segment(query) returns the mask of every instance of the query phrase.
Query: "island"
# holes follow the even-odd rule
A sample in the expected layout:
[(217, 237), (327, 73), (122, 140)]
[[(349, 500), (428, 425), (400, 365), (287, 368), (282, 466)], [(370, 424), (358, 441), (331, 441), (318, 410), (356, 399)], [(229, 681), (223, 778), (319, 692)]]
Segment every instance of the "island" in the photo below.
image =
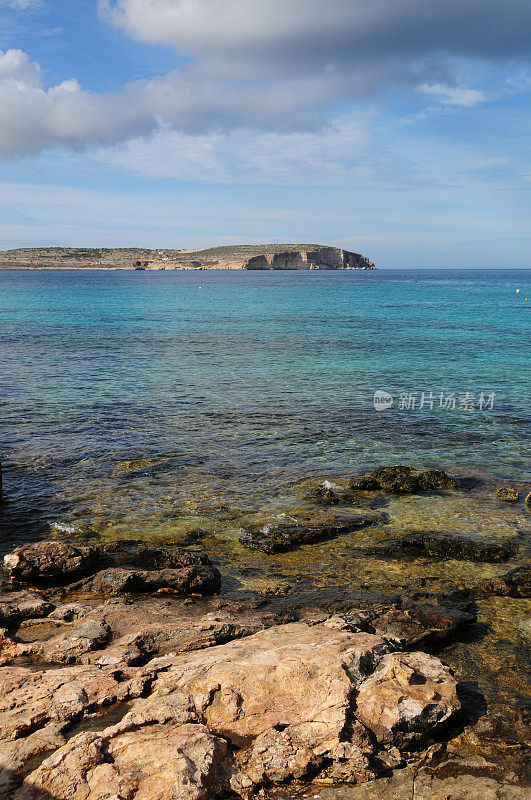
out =
[(24, 248), (0, 251), (0, 269), (72, 269), (145, 270), (204, 270), (209, 269), (284, 270), (322, 269), (331, 270), (348, 269), (375, 270), (375, 265), (367, 257), (341, 248), (312, 244), (268, 244), (264, 245), (246, 245), (224, 246), (202, 249), (160, 249), (154, 250), (134, 248), (68, 248), (64, 247)]

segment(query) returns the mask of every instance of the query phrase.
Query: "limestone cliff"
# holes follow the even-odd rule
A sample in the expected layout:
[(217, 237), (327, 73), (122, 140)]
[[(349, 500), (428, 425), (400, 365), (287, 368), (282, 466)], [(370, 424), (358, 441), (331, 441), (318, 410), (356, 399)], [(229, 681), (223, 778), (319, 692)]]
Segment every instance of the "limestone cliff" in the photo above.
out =
[(367, 257), (339, 248), (310, 244), (273, 244), (269, 245), (247, 245), (225, 246), (200, 250), (151, 250), (132, 248), (24, 248), (0, 252), (0, 269), (123, 269), (157, 270), (232, 269), (263, 270), (340, 269), (375, 269), (374, 265)]

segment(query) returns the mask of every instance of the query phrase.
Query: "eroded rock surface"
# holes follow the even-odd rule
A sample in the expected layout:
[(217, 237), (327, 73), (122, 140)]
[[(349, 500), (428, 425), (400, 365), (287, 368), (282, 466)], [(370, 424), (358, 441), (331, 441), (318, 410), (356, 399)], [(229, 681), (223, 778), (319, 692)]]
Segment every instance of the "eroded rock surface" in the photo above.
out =
[(373, 491), (379, 489), (394, 493), (415, 493), (425, 491), (442, 491), (459, 489), (459, 483), (441, 470), (432, 469), (423, 471), (419, 471), (407, 466), (391, 466), (389, 467), (381, 467), (371, 472), (352, 480), (350, 486), (351, 490), (360, 490)]
[(363, 553), (406, 560), (422, 557), (436, 559), (452, 559), (483, 562), (503, 562), (513, 557), (516, 551), (516, 543), (512, 541), (498, 541), (437, 531), (412, 531), (399, 538), (391, 539), (363, 549)]
[(243, 533), (239, 541), (248, 548), (261, 550), (267, 553), (278, 553), (305, 544), (331, 538), (379, 523), (386, 521), (386, 516), (376, 511), (361, 509), (342, 512), (330, 509), (309, 509), (305, 511), (298, 511), (273, 515), (255, 515), (246, 521)]
[[(422, 653), (391, 653), (396, 644), (376, 634), (355, 629), (367, 620), (336, 616), (314, 624), (296, 622), (268, 627), (251, 634), (252, 623), (264, 626), (273, 621), (248, 608), (248, 627), (229, 628), (229, 610), (203, 616), (198, 624), (181, 625), (181, 646), (204, 648), (150, 659), (145, 666), (106, 663), (104, 654), (119, 653), (118, 640), (101, 650), (100, 666), (85, 664), (38, 671), (25, 666), (0, 667), (0, 728), (4, 794), (6, 798), (30, 759), (38, 754), (54, 753), (26, 778), (15, 799), (36, 800), (45, 796), (89, 800), (108, 798), (210, 798), (230, 789), (245, 798), (251, 789), (320, 771), (327, 780), (364, 780), (374, 775), (386, 752), (418, 745), (459, 709), (455, 679), (439, 660)], [(80, 630), (110, 631), (118, 633), (126, 604), (120, 600), (105, 603), (72, 625)], [(80, 732), (65, 743), (70, 728), (85, 716), (128, 702), (121, 720), (99, 732)], [(72, 649), (60, 650), (61, 634), (46, 643), (62, 657)], [(158, 635), (171, 641), (170, 626), (165, 630), (158, 617)], [(211, 647), (218, 637), (244, 636)], [(382, 721), (379, 728), (374, 721), (377, 707)], [(126, 634), (122, 647), (133, 647)]]
[(83, 733), (75, 737), (29, 776), (15, 795), (15, 800), (41, 800), (45, 797), (52, 797), (56, 800), (108, 800), (112, 798), (134, 798), (138, 800), (206, 800), (217, 797), (229, 787), (231, 765), (226, 742), (212, 735), (204, 725), (167, 723), (114, 734)]
[(99, 551), (96, 547), (60, 541), (43, 541), (16, 548), (13, 552), (4, 556), (4, 567), (13, 581), (35, 584), (42, 583), (59, 582), (68, 583), (95, 570), (98, 561)]

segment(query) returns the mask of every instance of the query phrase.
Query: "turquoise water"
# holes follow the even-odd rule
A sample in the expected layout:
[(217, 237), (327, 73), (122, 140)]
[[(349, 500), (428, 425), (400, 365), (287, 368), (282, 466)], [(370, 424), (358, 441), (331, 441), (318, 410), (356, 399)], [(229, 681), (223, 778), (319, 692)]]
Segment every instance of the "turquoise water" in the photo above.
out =
[[(158, 505), (170, 486), (184, 488), (200, 481), (220, 492), (231, 487), (243, 504), (271, 483), (319, 471), (353, 471), (385, 462), (466, 467), (518, 479), (526, 476), (526, 438), (530, 431), (528, 357), (530, 273), (523, 271), (383, 271), (371, 272), (100, 272), (0, 271), (0, 444), (4, 473), (4, 503), (0, 518), (5, 542), (39, 533), (54, 520), (94, 521), (116, 513), (139, 524), (149, 524), (149, 509)], [(381, 388), (395, 397), (393, 408), (380, 412), (373, 408), (373, 393)], [(456, 394), (456, 408), (439, 408), (440, 392)], [(413, 393), (417, 408), (399, 408), (399, 393)], [(477, 409), (481, 393), (494, 395), (492, 408)], [(473, 395), (474, 409), (458, 408), (461, 394)], [(422, 391), (433, 394), (434, 404), (418, 408)], [(142, 459), (138, 469), (120, 463)], [(115, 493), (115, 503), (100, 500)]]

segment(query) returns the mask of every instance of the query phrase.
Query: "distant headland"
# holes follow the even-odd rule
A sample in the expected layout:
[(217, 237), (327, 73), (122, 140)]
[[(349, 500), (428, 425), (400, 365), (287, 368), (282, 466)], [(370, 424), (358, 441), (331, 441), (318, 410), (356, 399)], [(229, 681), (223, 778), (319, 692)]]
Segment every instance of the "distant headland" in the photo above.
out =
[(223, 246), (206, 249), (157, 249), (153, 250), (134, 248), (67, 248), (59, 247), (37, 248), (24, 248), (0, 251), (0, 269), (97, 269), (120, 270), (221, 270), (232, 269), (255, 270), (293, 270), (316, 269), (336, 270), (351, 269), (372, 270), (377, 268), (366, 256), (339, 248), (312, 244), (269, 244), (265, 245), (245, 245)]

